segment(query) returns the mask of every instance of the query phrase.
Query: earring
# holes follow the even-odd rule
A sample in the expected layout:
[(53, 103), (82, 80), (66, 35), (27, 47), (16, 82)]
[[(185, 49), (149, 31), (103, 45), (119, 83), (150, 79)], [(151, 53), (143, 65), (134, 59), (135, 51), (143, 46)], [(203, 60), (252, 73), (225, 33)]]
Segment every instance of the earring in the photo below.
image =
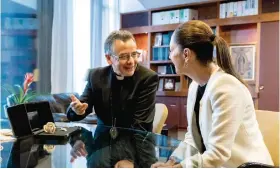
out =
[(188, 61), (189, 60), (185, 58), (184, 65), (182, 66), (187, 67)]

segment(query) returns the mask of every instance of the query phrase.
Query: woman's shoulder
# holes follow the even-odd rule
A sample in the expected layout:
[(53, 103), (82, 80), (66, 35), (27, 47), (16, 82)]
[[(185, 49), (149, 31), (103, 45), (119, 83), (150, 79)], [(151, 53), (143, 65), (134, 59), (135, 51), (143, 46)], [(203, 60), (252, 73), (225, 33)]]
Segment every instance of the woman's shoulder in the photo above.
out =
[(229, 74), (222, 71), (218, 71), (213, 77), (212, 76), (208, 82), (209, 91), (213, 93), (218, 92), (224, 92), (231, 93), (231, 92), (236, 94), (242, 92), (243, 92), (246, 90), (248, 90), (246, 86), (235, 77)]

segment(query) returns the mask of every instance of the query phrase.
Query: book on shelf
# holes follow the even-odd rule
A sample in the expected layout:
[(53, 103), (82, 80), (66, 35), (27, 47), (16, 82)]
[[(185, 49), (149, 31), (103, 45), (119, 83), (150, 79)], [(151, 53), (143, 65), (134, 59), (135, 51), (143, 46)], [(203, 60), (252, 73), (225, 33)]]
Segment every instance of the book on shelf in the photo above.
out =
[(179, 21), (179, 10), (170, 10), (172, 11), (168, 11), (170, 15), (170, 17), (169, 24), (178, 23), (179, 23), (180, 19)]
[(239, 1), (223, 3), (220, 4), (220, 18), (227, 18), (239, 16), (257, 15), (258, 13), (258, 0), (242, 0), (244, 1)]
[(191, 20), (197, 20), (198, 18), (198, 11), (194, 9), (184, 8), (186, 9), (171, 10), (167, 11), (155, 12), (152, 13), (152, 25), (160, 25), (169, 24), (180, 23), (185, 22)]
[(156, 33), (155, 35), (154, 46), (161, 46), (162, 44), (162, 40), (163, 36), (162, 38), (162, 33)]
[(237, 4), (237, 16), (242, 16), (243, 12), (243, 1), (238, 1)]
[(225, 18), (225, 5), (227, 4), (223, 3), (221, 4), (220, 5), (220, 18)]
[(193, 9), (186, 8), (184, 9), (180, 9), (180, 23), (186, 22), (190, 20), (197, 20), (198, 18), (198, 11)]
[(162, 45), (167, 46), (171, 43), (170, 42), (173, 31), (168, 31), (170, 32), (166, 32), (162, 34)]
[(157, 67), (157, 73), (163, 75), (167, 75), (170, 74), (168, 75), (172, 74), (176, 74), (175, 66), (171, 64), (168, 65), (160, 66)]
[(169, 56), (169, 48), (167, 45), (166, 47), (158, 48), (153, 48), (152, 54), (153, 58), (154, 61), (167, 60), (168, 60)]
[(175, 91), (180, 91), (180, 82), (175, 82)]

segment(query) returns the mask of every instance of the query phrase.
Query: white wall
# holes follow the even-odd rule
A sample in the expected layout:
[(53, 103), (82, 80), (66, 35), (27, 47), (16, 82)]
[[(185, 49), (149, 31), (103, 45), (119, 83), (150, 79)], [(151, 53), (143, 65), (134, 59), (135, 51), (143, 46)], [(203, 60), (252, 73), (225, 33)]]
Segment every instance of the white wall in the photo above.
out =
[(119, 4), (120, 6), (120, 13), (124, 13), (133, 12), (137, 11), (146, 10), (142, 4), (137, 0), (120, 0)]

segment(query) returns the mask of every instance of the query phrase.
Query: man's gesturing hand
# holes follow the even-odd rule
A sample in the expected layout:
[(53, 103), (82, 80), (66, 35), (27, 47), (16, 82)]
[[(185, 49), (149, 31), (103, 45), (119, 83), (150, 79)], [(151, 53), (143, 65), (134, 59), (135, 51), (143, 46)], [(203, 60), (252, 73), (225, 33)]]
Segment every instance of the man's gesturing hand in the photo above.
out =
[(73, 111), (78, 115), (82, 115), (84, 114), (86, 109), (87, 109), (88, 105), (87, 103), (81, 103), (80, 100), (79, 100), (73, 95), (71, 95), (71, 99), (72, 101), (70, 105)]

